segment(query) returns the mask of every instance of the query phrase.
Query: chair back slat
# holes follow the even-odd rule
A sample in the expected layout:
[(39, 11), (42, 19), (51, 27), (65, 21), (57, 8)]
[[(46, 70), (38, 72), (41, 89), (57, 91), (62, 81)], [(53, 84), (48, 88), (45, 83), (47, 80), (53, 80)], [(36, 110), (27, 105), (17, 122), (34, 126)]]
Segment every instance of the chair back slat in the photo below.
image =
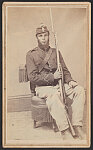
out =
[(19, 66), (19, 80), (20, 84), (22, 82), (28, 82), (29, 81), (28, 78), (26, 65), (23, 65), (23, 64)]

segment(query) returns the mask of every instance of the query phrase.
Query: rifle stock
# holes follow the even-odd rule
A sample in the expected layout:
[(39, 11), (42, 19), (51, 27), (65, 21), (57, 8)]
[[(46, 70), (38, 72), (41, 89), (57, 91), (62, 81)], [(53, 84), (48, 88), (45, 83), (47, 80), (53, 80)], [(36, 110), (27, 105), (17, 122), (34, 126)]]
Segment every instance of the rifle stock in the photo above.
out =
[[(61, 70), (58, 70), (62, 72), (62, 79), (59, 80), (59, 84), (61, 97), (61, 101), (64, 106), (65, 110), (66, 117), (69, 125), (70, 130), (73, 136), (75, 136), (75, 132), (69, 118), (66, 108), (65, 101), (66, 103), (66, 98), (64, 86), (63, 77), (63, 70), (61, 66), (59, 66), (59, 69)], [(58, 64), (60, 65), (59, 61)], [(58, 60), (59, 60), (59, 59), (58, 58)]]

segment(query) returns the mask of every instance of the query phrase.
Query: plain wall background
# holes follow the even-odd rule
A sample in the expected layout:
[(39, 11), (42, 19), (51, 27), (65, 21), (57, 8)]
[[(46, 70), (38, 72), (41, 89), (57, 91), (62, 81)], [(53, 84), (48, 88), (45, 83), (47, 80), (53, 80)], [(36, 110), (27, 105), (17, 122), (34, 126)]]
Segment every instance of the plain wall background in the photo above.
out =
[[(25, 64), (26, 60), (26, 53), (31, 49), (32, 49), (37, 46), (37, 40), (36, 42), (35, 32), (36, 28), (41, 24), (39, 23), (43, 23), (47, 25), (49, 30), (50, 30), (50, 44), (53, 48), (54, 46), (54, 41), (53, 36), (51, 30), (51, 22), (50, 17), (49, 8), (33, 7), (35, 8), (29, 7), (8, 7), (7, 10), (7, 38), (6, 36), (7, 42), (7, 88), (8, 96), (12, 96), (29, 94), (30, 93), (29, 82), (27, 83), (19, 83), (19, 65), (24, 64)], [(66, 64), (71, 73), (74, 80), (75, 80), (81, 85), (85, 88), (86, 88), (86, 49), (87, 31), (86, 8), (52, 8), (53, 19), (55, 31), (57, 32), (58, 46), (62, 54)]]

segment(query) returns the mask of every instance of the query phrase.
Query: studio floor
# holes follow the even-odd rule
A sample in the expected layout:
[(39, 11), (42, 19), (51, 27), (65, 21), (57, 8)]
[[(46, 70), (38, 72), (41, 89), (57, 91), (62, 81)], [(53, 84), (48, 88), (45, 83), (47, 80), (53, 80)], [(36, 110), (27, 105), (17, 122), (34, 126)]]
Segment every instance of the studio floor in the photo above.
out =
[(7, 113), (7, 135), (7, 139), (6, 137), (7, 144), (12, 145), (40, 145), (42, 146), (47, 145), (51, 145), (55, 146), (60, 145), (60, 146), (65, 145), (74, 144), (78, 146), (79, 145), (86, 145), (87, 140), (82, 140), (76, 139), (72, 141), (72, 140), (67, 141), (63, 141), (62, 137), (59, 131), (55, 133), (52, 128), (52, 127), (48, 125), (43, 123), (42, 125), (39, 122), (38, 125), (41, 125), (37, 128), (33, 128), (33, 121), (31, 117), (31, 111), (23, 111), (21, 112), (11, 112)]

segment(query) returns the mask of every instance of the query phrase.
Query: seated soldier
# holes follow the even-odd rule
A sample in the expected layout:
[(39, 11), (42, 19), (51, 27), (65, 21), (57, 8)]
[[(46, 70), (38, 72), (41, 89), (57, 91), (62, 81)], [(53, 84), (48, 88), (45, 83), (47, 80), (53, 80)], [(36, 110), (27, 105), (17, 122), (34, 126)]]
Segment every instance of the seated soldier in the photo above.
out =
[[(60, 100), (60, 89), (58, 83), (58, 82), (62, 77), (62, 72), (57, 69), (57, 58), (56, 49), (49, 46), (49, 31), (45, 25), (42, 25), (36, 29), (36, 36), (38, 44), (38, 46), (32, 50), (30, 50), (27, 54), (26, 59), (27, 71), (29, 80), (35, 87), (36, 94), (41, 98), (46, 98), (46, 104), (48, 107), (49, 111), (51, 115), (55, 120), (59, 130), (62, 134), (63, 139), (73, 138), (69, 129), (69, 126), (65, 111), (65, 109), (61, 101)], [(62, 65), (63, 73), (64, 84), (66, 96), (73, 100), (72, 107), (72, 125), (77, 135), (82, 139), (84, 136), (84, 134), (82, 128), (83, 124), (82, 123), (83, 118), (83, 114), (85, 99), (85, 93), (83, 88), (77, 84), (77, 82), (73, 80), (69, 71), (65, 64), (65, 63), (61, 54), (59, 52), (60, 62), (61, 67)], [(44, 62), (44, 59), (47, 59), (45, 60)], [(46, 60), (48, 61), (46, 62), (45, 62)]]

